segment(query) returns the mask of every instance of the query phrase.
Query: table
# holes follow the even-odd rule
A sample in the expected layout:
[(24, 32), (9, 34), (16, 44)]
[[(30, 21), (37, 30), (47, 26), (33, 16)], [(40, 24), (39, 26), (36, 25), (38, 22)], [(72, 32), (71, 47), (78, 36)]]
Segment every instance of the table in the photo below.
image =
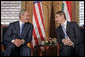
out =
[(57, 54), (58, 50), (58, 46), (56, 45), (36, 45), (38, 46), (34, 47), (34, 54), (33, 52), (34, 56), (58, 56), (58, 52)]

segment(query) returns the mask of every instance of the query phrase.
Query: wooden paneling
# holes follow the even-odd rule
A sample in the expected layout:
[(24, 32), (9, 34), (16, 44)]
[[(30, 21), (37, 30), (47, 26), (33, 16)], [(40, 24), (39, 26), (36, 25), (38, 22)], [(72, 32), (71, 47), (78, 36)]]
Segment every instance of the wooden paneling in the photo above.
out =
[(79, 20), (79, 1), (72, 1), (72, 21), (76, 21), (78, 24)]

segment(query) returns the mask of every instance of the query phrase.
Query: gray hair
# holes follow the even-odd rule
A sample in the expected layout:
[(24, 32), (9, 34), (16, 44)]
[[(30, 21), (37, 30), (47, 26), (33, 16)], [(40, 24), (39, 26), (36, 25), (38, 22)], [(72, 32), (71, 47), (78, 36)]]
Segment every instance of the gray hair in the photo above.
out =
[(29, 12), (26, 10), (22, 9), (21, 11), (20, 9), (19, 15), (19, 19), (21, 16), (22, 15), (26, 12)]

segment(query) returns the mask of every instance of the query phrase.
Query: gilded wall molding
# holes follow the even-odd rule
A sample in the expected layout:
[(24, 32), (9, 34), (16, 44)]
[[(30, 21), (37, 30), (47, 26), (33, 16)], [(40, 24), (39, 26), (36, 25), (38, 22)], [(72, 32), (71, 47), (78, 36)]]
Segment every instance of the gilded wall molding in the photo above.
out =
[(79, 21), (79, 1), (72, 1), (72, 21), (74, 21), (78, 23)]
[(21, 1), (21, 9), (25, 9), (25, 1)]

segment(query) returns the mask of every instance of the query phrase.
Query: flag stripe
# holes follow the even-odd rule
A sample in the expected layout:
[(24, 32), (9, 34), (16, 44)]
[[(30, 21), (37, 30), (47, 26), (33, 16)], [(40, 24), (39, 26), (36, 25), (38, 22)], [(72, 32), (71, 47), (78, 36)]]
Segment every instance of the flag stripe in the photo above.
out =
[(34, 19), (33, 24), (35, 24), (34, 26), (35, 34), (37, 35), (37, 39), (40, 45), (41, 41), (40, 35), (38, 29), (36, 25), (36, 23), (34, 18), (33, 16), (33, 21)]
[(34, 6), (34, 15), (37, 26), (41, 39), (42, 40), (44, 40), (40, 27), (37, 16), (35, 8), (35, 4)]
[[(33, 21), (33, 24), (34, 24), (34, 30), (35, 30), (35, 34), (37, 35), (37, 38), (40, 38), (40, 34), (39, 34), (38, 28), (37, 28), (37, 25), (36, 25), (35, 19), (33, 15), (33, 19), (34, 21)], [(34, 14), (33, 14), (34, 15)]]
[(38, 39), (35, 33), (35, 30), (33, 28), (33, 33), (36, 44), (37, 46), (38, 42), (39, 44)]
[[(42, 14), (41, 7), (40, 3), (38, 3), (39, 10), (40, 12), (40, 16), (43, 24), (44, 30), (45, 30), (44, 21), (43, 23), (43, 18)], [(46, 31), (44, 31), (44, 32), (45, 32)]]
[(38, 4), (34, 5), (37, 7), (34, 8), (37, 8), (36, 11), (38, 19), (40, 26), (41, 31), (43, 36), (44, 39), (45, 37), (45, 33), (42, 21), (41, 19), (43, 18), (40, 17), (40, 13), (39, 9)]
[(42, 44), (42, 41), (46, 40), (45, 39), (45, 28), (43, 18), (43, 14), (41, 1), (34, 1), (33, 12), (33, 27), (34, 25), (33, 34), (33, 38), (32, 43), (33, 41), (32, 46), (33, 44), (32, 48), (33, 47), (38, 44)]
[[(41, 7), (42, 15), (43, 20), (44, 20), (44, 16), (43, 12), (42, 3), (40, 3)], [(44, 21), (43, 22), (44, 24)], [(45, 27), (45, 26), (44, 25), (44, 27)]]
[(34, 39), (34, 35), (32, 38), (33, 38), (32, 41), (31, 45), (32, 43), (32, 47), (34, 47), (36, 44)]
[(31, 46), (32, 54), (33, 52), (33, 46), (34, 48), (33, 43), (35, 42), (32, 42), (30, 48)]

